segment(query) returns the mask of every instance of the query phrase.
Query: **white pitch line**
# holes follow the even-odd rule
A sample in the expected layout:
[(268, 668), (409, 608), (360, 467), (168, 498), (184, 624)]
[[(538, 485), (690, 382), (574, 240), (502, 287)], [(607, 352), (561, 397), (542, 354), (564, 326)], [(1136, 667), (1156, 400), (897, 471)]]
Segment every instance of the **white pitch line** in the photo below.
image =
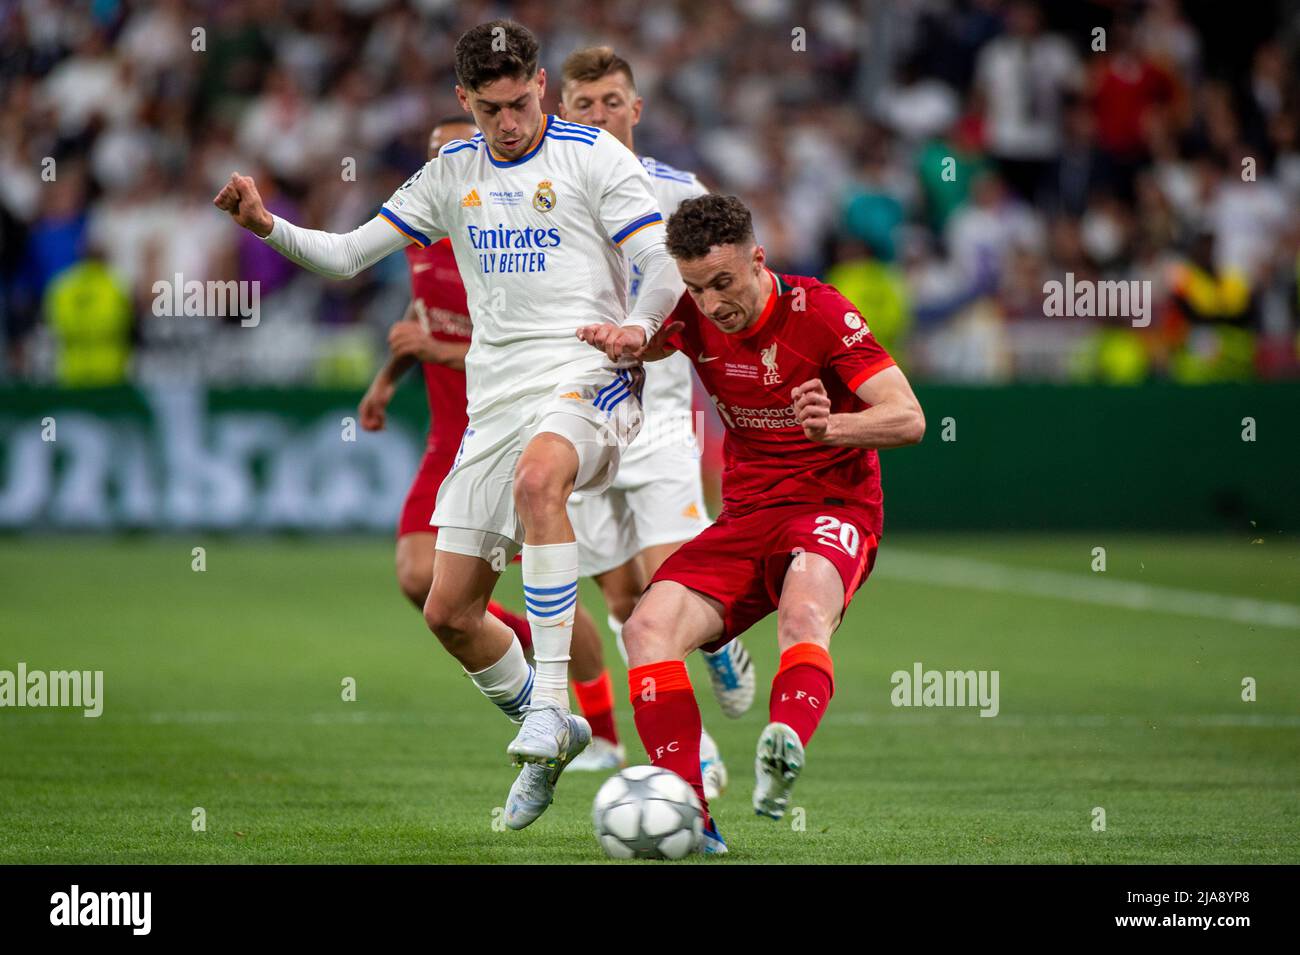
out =
[[(969, 725), (994, 727), (1079, 729), (1134, 728), (1159, 730), (1163, 728), (1192, 729), (1248, 727), (1267, 728), (1300, 728), (1300, 714), (1157, 714), (1152, 716), (1089, 714), (1022, 714), (1002, 713), (992, 718), (979, 718), (977, 708), (926, 708), (902, 707), (880, 712), (830, 710), (828, 719), (857, 726), (883, 726), (897, 728)], [(136, 725), (213, 725), (236, 724), (344, 726), (349, 725), (438, 726), (477, 724), (480, 720), (468, 714), (439, 714), (386, 710), (319, 711), (302, 713), (239, 711), (162, 711), (130, 714), (113, 718), (106, 712), (97, 722)], [(25, 713), (21, 721), (39, 723), (73, 722), (81, 726), (79, 711), (51, 710)]]
[(1137, 715), (1065, 714), (1001, 714), (990, 718), (979, 717), (977, 708), (939, 708), (918, 712), (918, 708), (901, 707), (893, 712), (837, 712), (829, 709), (827, 718), (858, 726), (887, 726), (891, 728), (944, 726), (951, 727), (964, 723), (975, 725), (986, 724), (991, 727), (1074, 729), (1101, 729), (1130, 728), (1159, 730), (1164, 728), (1198, 729), (1250, 727), (1257, 728), (1300, 728), (1300, 715), (1286, 714), (1212, 714), (1196, 715), (1184, 714), (1143, 716)]
[(1289, 629), (1300, 629), (1300, 605), (1150, 584), (1078, 575), (1057, 571), (1014, 567), (971, 558), (947, 556), (884, 548), (874, 571), (874, 576), (903, 581), (979, 590), (988, 592), (1042, 597), (1132, 610), (1172, 614)]

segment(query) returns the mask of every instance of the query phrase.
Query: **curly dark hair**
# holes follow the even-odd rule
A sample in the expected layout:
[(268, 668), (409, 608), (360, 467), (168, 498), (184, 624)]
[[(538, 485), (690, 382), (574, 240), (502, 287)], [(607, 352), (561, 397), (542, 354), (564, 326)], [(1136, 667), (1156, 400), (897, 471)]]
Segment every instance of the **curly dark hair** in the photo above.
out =
[(734, 196), (708, 194), (683, 201), (668, 220), (666, 244), (669, 252), (675, 259), (690, 260), (704, 257), (716, 245), (752, 243), (754, 237), (751, 213), (741, 200)]
[(539, 45), (532, 33), (522, 25), (509, 19), (497, 19), (475, 26), (460, 36), (454, 50), (455, 70), (459, 84), (466, 90), (477, 90), (502, 77), (530, 79), (538, 71)]

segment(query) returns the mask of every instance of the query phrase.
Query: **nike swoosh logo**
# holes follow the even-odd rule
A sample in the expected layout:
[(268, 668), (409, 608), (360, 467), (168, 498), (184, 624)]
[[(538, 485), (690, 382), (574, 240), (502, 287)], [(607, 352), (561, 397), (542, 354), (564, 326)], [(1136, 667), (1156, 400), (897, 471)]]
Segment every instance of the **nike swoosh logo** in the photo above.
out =
[(431, 263), (424, 263), (422, 264), (415, 264), (413, 267), (413, 271), (417, 273), (422, 272), (428, 269), (433, 267)]
[(700, 353), (698, 357), (698, 362), (704, 363), (716, 360), (719, 356), (710, 356), (706, 357), (703, 353)]

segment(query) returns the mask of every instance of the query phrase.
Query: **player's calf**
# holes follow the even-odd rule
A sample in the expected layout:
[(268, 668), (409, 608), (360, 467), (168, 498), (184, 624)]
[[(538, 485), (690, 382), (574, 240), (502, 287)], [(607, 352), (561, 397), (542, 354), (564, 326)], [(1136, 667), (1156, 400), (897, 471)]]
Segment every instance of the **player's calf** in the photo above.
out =
[(628, 674), (630, 699), (639, 736), (652, 764), (675, 772), (692, 785), (708, 820), (708, 802), (704, 787), (700, 762), (701, 716), (687, 672), (685, 662), (681, 660), (664, 660), (658, 662), (631, 666)]

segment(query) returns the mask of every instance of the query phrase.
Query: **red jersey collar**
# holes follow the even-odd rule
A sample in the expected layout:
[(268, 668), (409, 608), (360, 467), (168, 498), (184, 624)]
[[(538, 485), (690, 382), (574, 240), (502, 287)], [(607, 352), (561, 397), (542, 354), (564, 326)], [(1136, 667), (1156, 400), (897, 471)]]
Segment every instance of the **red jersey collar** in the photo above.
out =
[(785, 289), (776, 273), (769, 269), (765, 269), (772, 278), (772, 289), (763, 310), (752, 326), (736, 334), (738, 338), (748, 338), (757, 333), (766, 323), (774, 311), (778, 299)]

